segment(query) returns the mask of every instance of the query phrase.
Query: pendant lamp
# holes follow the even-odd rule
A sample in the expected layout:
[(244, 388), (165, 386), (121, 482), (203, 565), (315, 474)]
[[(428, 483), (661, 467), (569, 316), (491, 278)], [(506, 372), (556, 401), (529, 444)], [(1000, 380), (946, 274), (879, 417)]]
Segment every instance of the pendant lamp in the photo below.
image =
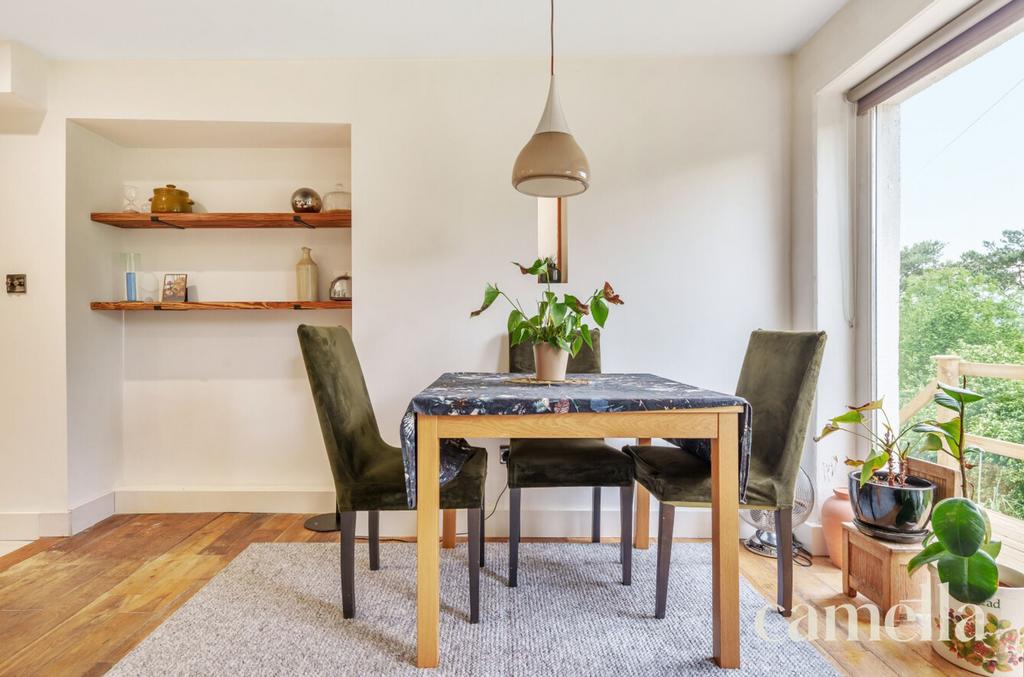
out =
[(551, 0), (551, 12), (550, 33), (551, 38), (550, 83), (546, 104), (539, 123), (534, 134), (520, 152), (513, 167), (512, 184), (519, 192), (536, 197), (559, 198), (580, 194), (588, 188), (590, 177), (589, 164), (585, 155), (570, 132), (561, 107), (557, 91), (554, 67), (554, 0)]

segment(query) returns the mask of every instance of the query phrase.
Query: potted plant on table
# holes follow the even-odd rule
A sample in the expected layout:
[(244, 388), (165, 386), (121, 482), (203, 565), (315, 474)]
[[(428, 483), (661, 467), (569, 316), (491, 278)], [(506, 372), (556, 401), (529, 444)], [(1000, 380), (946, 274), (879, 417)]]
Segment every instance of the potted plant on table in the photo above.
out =
[(624, 303), (608, 282), (584, 300), (567, 293), (560, 298), (552, 290), (548, 275), (550, 261), (539, 258), (529, 267), (513, 262), (523, 275), (542, 276), (547, 283), (546, 288), (537, 304), (537, 313), (529, 314), (518, 301), (511, 298), (495, 284), (486, 285), (482, 306), (471, 313), (471, 317), (476, 317), (486, 310), (501, 296), (512, 307), (507, 320), (511, 346), (529, 341), (533, 345), (537, 381), (564, 381), (569, 355), (576, 356), (584, 344), (593, 349), (591, 333), (586, 318), (591, 317), (598, 326), (603, 328), (611, 305), (620, 305)]
[(967, 476), (972, 465), (967, 461), (967, 452), (982, 452), (979, 448), (966, 445), (965, 415), (968, 404), (982, 400), (982, 395), (966, 389), (966, 378), (959, 387), (940, 384), (933, 399), (936, 404), (956, 414), (947, 421), (931, 420), (915, 425), (914, 430), (925, 435), (924, 448), (948, 454), (956, 460), (960, 469), (962, 497), (947, 498), (936, 505), (932, 517), (932, 529), (924, 541), (924, 549), (907, 564), (911, 574), (923, 566), (928, 566), (932, 583), (931, 605), (933, 630), (932, 648), (946, 660), (964, 669), (983, 675), (1006, 671), (1021, 674), (1024, 662), (1024, 572), (996, 562), (1002, 544), (993, 540), (991, 523), (984, 509), (971, 500), (972, 488)]
[[(865, 460), (847, 459), (846, 464), (859, 468), (848, 474), (849, 496), (855, 514), (854, 523), (863, 533), (876, 538), (898, 542), (920, 542), (927, 533), (925, 529), (931, 513), (935, 487), (934, 483), (912, 475), (910, 453), (915, 448), (909, 438), (914, 426), (909, 424), (897, 429), (893, 427), (883, 407), (883, 400), (876, 400), (860, 406), (856, 406), (830, 420), (815, 441), (842, 430), (870, 443), (870, 453)], [(870, 412), (881, 412), (880, 432), (870, 425)]]

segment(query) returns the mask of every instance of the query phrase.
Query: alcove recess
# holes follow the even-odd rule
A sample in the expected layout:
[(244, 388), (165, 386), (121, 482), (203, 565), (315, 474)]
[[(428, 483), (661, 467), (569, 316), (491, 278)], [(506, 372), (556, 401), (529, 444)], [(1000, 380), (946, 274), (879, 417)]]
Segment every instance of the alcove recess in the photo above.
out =
[[(290, 195), (297, 187), (308, 186), (325, 195), (340, 183), (350, 186), (350, 127), (344, 124), (200, 121), (81, 119), (68, 122), (68, 304), (81, 302), (93, 310), (284, 310), (348, 310), (353, 302), (330, 302), (328, 290), (332, 278), (351, 270), (351, 212), (296, 215), (290, 210)], [(151, 214), (146, 211), (153, 187), (171, 184), (188, 191), (195, 202), (193, 214)], [(304, 245), (311, 248), (320, 272), (318, 303), (298, 302), (294, 268)], [(189, 303), (161, 303), (160, 286), (166, 273), (188, 274)], [(137, 303), (126, 302), (121, 253), (138, 253)], [(141, 214), (124, 214), (124, 186), (135, 186)]]
[[(322, 444), (295, 331), (299, 323), (352, 327), (351, 302), (327, 302), (330, 280), (352, 270), (350, 214), (320, 214), (294, 220), (289, 201), (293, 190), (306, 185), (323, 194), (340, 182), (350, 186), (350, 130), (349, 125), (263, 122), (74, 119), (66, 124), (65, 252), (53, 251), (54, 264), (65, 266), (69, 473), (95, 479), (96, 486), (116, 487), (119, 495), (152, 496), (151, 487), (252, 486), (247, 478), (272, 478), (280, 485), (307, 486), (323, 464)], [(124, 185), (136, 186), (140, 205), (156, 187), (170, 183), (189, 191), (196, 203), (194, 215), (162, 215), (156, 224), (148, 214), (122, 215)], [(307, 246), (319, 266), (319, 303), (297, 301), (296, 264)], [(185, 273), (197, 293), (188, 304), (161, 304), (159, 286), (165, 273)], [(138, 253), (139, 302), (126, 307), (121, 253)], [(127, 510), (165, 509), (161, 498), (128, 506)], [(39, 195), (41, 205), (52, 196)]]

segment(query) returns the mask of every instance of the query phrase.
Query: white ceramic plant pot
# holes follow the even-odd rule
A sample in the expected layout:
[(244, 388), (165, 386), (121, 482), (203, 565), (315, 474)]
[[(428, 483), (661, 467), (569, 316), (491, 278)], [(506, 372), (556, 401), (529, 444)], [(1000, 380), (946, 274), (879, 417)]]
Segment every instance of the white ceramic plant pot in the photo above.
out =
[(538, 381), (565, 381), (569, 352), (562, 349), (554, 347), (547, 343), (536, 343), (533, 347), (535, 361), (536, 377)]
[[(961, 668), (980, 675), (1007, 674), (1022, 675), (1024, 667), (1024, 572), (999, 564), (1000, 587), (992, 598), (978, 605), (985, 616), (985, 632), (983, 640), (975, 640), (974, 618), (977, 610), (944, 593), (935, 565), (929, 565), (931, 578), (932, 642), (933, 650), (947, 661)], [(957, 637), (957, 624), (961, 626), (966, 642)], [(943, 625), (943, 617), (949, 620)]]

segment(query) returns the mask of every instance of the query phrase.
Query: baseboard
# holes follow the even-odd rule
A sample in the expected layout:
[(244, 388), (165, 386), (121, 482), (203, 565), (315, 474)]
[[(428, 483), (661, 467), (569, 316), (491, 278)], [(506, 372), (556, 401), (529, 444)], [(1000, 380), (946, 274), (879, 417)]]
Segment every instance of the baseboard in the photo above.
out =
[(0, 513), (0, 541), (29, 541), (44, 537), (73, 535), (114, 514), (115, 510), (115, 493), (108, 493), (86, 502), (66, 512), (28, 513)]
[[(334, 488), (252, 487), (240, 488), (139, 486), (121, 488), (116, 491), (115, 512), (120, 513), (235, 512), (280, 513), (322, 513), (334, 511)], [(522, 512), (522, 535), (532, 537), (585, 537), (591, 534), (591, 512), (589, 508), (556, 508), (534, 509), (524, 508)], [(710, 510), (679, 508), (675, 520), (674, 537), (711, 538)], [(414, 535), (416, 527), (415, 514), (411, 511), (382, 512), (380, 525), (382, 537), (408, 537)], [(487, 521), (487, 533), (494, 536), (508, 536), (508, 511), (496, 510)], [(602, 510), (601, 529), (602, 536), (615, 537), (619, 536), (619, 514), (617, 509)], [(458, 532), (466, 532), (465, 511), (459, 511), (457, 522)], [(649, 521), (652, 537), (657, 531), (657, 510), (655, 506)], [(365, 515), (360, 514), (357, 520), (357, 534), (366, 534)], [(753, 531), (741, 523), (741, 535), (749, 535)]]
[(275, 513), (315, 513), (334, 512), (335, 493), (333, 488), (249, 487), (232, 488), (216, 487), (191, 487), (141, 486), (120, 488), (115, 491), (115, 511), (120, 513), (239, 512)]

